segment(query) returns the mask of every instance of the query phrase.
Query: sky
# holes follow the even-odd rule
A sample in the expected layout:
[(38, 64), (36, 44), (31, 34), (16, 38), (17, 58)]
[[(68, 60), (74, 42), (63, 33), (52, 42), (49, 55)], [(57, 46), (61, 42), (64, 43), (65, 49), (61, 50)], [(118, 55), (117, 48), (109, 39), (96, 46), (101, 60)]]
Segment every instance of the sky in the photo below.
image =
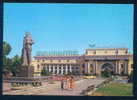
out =
[(89, 44), (95, 44), (95, 48), (118, 48), (122, 47), (128, 48), (131, 53), (133, 53), (133, 5), (131, 4), (54, 4), (42, 3), (44, 4), (37, 3), (33, 4), (31, 3), (27, 4), (27, 3), (22, 4), (16, 3), (5, 3), (4, 6), (4, 35), (3, 39), (11, 45), (12, 49), (8, 57), (12, 57), (16, 55), (16, 54), (21, 55), (21, 51), (23, 46), (23, 38), (25, 34), (25, 32), (30, 32), (35, 43), (32, 47), (32, 56), (35, 56), (38, 51), (51, 51), (58, 50), (56, 51), (69, 50), (77, 50), (81, 54), (85, 53), (85, 49), (89, 48)]

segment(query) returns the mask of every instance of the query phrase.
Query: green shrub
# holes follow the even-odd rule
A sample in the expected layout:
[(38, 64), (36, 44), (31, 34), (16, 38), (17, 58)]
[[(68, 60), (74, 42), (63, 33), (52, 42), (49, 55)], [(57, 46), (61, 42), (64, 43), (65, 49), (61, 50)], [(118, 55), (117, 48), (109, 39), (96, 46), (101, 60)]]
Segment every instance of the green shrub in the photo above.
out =
[(129, 76), (129, 82), (133, 82), (133, 71), (132, 71)]
[(106, 78), (111, 76), (111, 72), (109, 71), (103, 71), (101, 74), (102, 77)]
[(48, 76), (52, 74), (46, 70), (43, 69), (41, 72), (41, 76)]

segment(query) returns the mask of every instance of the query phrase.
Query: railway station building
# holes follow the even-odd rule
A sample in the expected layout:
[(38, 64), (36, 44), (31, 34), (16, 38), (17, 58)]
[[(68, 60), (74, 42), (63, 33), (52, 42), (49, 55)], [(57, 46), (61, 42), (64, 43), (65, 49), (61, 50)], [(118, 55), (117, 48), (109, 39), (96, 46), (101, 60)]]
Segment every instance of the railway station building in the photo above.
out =
[(76, 54), (78, 53), (76, 51), (72, 51), (74, 52), (67, 51), (63, 54), (60, 52), (57, 53), (55, 52), (51, 54), (45, 54), (47, 55), (40, 54), (34, 57), (34, 59), (31, 64), (34, 68), (34, 76), (41, 76), (41, 71), (44, 70), (45, 70), (53, 74), (54, 75), (72, 74), (77, 75), (93, 74), (94, 75), (101, 75), (102, 72), (107, 70), (108, 71), (115, 75), (129, 75), (133, 69), (133, 56), (132, 54), (128, 52), (128, 48), (94, 48), (92, 49), (86, 49), (84, 54)]

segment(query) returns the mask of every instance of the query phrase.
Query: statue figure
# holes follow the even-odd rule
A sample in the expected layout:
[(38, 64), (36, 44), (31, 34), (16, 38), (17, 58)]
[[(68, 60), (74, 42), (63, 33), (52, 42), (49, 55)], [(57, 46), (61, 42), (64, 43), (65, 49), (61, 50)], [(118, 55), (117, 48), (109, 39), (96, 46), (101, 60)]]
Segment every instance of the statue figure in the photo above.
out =
[(22, 56), (22, 66), (30, 66), (31, 62), (31, 54), (32, 48), (32, 44), (34, 44), (34, 41), (33, 41), (31, 36), (30, 33), (26, 32), (25, 36), (24, 37), (23, 43)]

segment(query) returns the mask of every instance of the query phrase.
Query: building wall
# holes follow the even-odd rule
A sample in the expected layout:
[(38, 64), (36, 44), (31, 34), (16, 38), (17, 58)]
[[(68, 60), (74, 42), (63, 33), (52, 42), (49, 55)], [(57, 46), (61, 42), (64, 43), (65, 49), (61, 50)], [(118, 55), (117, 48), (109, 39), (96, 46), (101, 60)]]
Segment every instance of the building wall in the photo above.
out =
[[(65, 59), (61, 60), (55, 60), (57, 59), (51, 60), (52, 59), (48, 60), (50, 59), (46, 60), (48, 59), (42, 59), (40, 60), (33, 60), (31, 65), (34, 66), (34, 76), (40, 76), (40, 74), (43, 68), (47, 67), (49, 64), (50, 69), (49, 67), (50, 71), (52, 66), (53, 67), (55, 68), (52, 68), (56, 70), (55, 67), (61, 67), (62, 70), (65, 70), (63, 68), (64, 66), (67, 67), (69, 66), (73, 68), (74, 67), (78, 67), (79, 65), (78, 66), (78, 61), (75, 59), (71, 59), (67, 60), (69, 59), (65, 60), (67, 59), (63, 60)], [(71, 68), (70, 70), (72, 70)]]
[(40, 60), (36, 60), (38, 64), (39, 63), (69, 63), (67, 64), (72, 63), (76, 63), (78, 61), (76, 59), (66, 60), (61, 60), (63, 59), (59, 60), (54, 59), (54, 60), (49, 59), (45, 60), (47, 59), (42, 59)]
[[(47, 66), (53, 67), (53, 73), (55, 73), (55, 70), (60, 70), (59, 67), (61, 67), (61, 70), (66, 72), (64, 73), (67, 74), (69, 70), (71, 72), (79, 71), (80, 74), (84, 74), (89, 73), (89, 74), (94, 73), (92, 74), (100, 75), (101, 73), (101, 66), (106, 63), (111, 63), (114, 67), (114, 74), (121, 74), (122, 67), (120, 66), (124, 66), (124, 72), (125, 76), (127, 74), (129, 75), (133, 69), (132, 67), (133, 61), (133, 56), (128, 54), (127, 49), (123, 48), (120, 49), (97, 49), (91, 50), (93, 49), (88, 49), (86, 50), (86, 54), (84, 56), (91, 56), (91, 58), (94, 54), (94, 56), (98, 56), (99, 55), (103, 57), (105, 56), (116, 55), (120, 56), (122, 55), (126, 55), (128, 56), (128, 60), (119, 59), (115, 60), (110, 59), (104, 60), (95, 60), (97, 59), (89, 60), (91, 59), (87, 60), (86, 61), (82, 54), (80, 59), (66, 59), (65, 57), (63, 58), (57, 59), (53, 57), (55, 59), (50, 59), (50, 57), (45, 59), (45, 58), (40, 59), (36, 59), (32, 61), (32, 66), (34, 66), (34, 76), (40, 76), (40, 74), (43, 68), (47, 68)], [(91, 70), (91, 63), (93, 66), (93, 72), (89, 71)], [(64, 65), (66, 69), (63, 69)], [(96, 54), (94, 53), (96, 50)], [(77, 68), (78, 66), (78, 69), (74, 69)], [(57, 69), (54, 68), (58, 67), (57, 68)], [(117, 52), (119, 53), (116, 53)]]
[(115, 49), (87, 49), (86, 51), (86, 55), (126, 55), (126, 52), (128, 52), (126, 48), (125, 48), (120, 49), (122, 48), (118, 49), (113, 48)]
[[(31, 63), (31, 66), (35, 67), (34, 68), (34, 75), (32, 76), (42, 76), (40, 75), (41, 71), (41, 68), (36, 67), (41, 64), (41, 62), (37, 62), (37, 60), (33, 60)], [(40, 67), (41, 67), (41, 66), (40, 65)]]
[(128, 68), (128, 74), (132, 73), (130, 72), (133, 71), (133, 56), (131, 56), (129, 57)]

